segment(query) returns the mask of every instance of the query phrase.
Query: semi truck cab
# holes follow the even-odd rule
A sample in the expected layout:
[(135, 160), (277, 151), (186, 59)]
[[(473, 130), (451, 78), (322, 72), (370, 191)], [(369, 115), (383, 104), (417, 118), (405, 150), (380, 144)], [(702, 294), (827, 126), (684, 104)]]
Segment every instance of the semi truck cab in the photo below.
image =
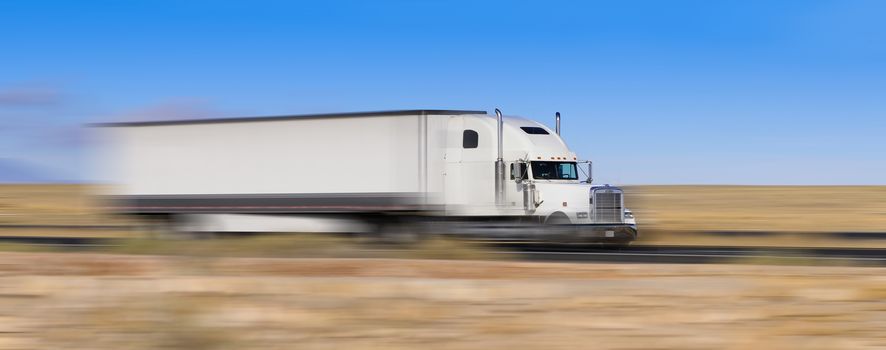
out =
[[(575, 152), (570, 150), (558, 132), (531, 119), (499, 116), (495, 118), (485, 115), (451, 116), (448, 130), (451, 142), (446, 153), (445, 191), (448, 215), (459, 216), (513, 216), (528, 217), (539, 223), (568, 228), (570, 237), (583, 241), (630, 242), (637, 238), (638, 232), (636, 222), (631, 211), (624, 207), (624, 190), (610, 185), (597, 186), (590, 183), (591, 162), (579, 160)], [(489, 165), (497, 160), (496, 149), (506, 169), (501, 198), (496, 198), (495, 191), (488, 191), (500, 175)], [(587, 173), (579, 166), (587, 164)]]

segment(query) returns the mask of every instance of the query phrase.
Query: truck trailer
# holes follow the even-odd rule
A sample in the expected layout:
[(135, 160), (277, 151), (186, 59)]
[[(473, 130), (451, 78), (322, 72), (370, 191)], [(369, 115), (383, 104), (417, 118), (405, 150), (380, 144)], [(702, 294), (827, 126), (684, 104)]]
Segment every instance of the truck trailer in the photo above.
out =
[[(631, 212), (624, 207), (624, 192), (616, 186), (591, 184), (591, 162), (580, 160), (559, 135), (560, 116), (557, 112), (555, 131), (531, 119), (503, 116), (497, 108), (494, 115), (475, 110), (409, 110), (261, 117), (107, 123), (98, 125), (108, 145), (104, 163), (111, 182), (106, 201), (113, 212), (140, 216), (183, 232), (378, 232), (405, 225), (416, 230), (425, 223), (433, 223), (477, 235), (538, 237), (579, 242), (626, 244), (638, 238), (637, 224)], [(580, 180), (583, 164), (587, 164), (587, 181)]]

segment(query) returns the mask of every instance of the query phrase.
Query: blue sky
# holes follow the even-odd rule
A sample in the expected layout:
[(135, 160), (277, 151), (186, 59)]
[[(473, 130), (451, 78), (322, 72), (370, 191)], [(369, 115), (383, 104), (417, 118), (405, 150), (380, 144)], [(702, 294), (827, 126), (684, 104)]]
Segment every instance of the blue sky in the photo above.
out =
[(86, 181), (100, 177), (91, 167), (94, 144), (80, 126), (89, 122), (117, 120), (268, 115), (417, 108), (494, 109), (551, 123), (555, 110), (563, 113), (564, 138), (579, 155), (595, 160), (597, 180), (621, 184), (886, 184), (886, 31), (886, 2), (874, 1), (437, 1), (12, 1), (0, 1), (0, 158), (46, 170), (61, 178)]

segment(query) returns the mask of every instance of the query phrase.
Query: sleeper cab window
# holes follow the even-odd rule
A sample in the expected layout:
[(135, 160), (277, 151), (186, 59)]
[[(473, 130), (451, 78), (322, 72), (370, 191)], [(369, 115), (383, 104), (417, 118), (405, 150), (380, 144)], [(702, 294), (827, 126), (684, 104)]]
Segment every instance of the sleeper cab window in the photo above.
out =
[(468, 149), (478, 148), (478, 137), (479, 137), (477, 132), (473, 130), (464, 130), (463, 135), (463, 148)]
[(548, 135), (549, 133), (544, 129), (540, 127), (520, 127), (525, 133), (533, 135)]

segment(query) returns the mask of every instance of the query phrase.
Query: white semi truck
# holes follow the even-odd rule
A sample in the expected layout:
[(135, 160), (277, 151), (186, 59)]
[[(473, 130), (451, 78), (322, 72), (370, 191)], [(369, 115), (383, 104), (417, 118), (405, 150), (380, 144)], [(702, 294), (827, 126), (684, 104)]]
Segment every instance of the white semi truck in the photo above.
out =
[[(326, 231), (369, 232), (392, 223), (447, 222), (458, 227), (469, 227), (465, 231), (502, 235), (531, 232), (533, 237), (552, 237), (574, 241), (625, 244), (637, 238), (637, 227), (631, 212), (624, 207), (623, 190), (612, 186), (595, 186), (590, 183), (590, 162), (582, 162), (559, 136), (560, 116), (556, 116), (556, 131), (528, 118), (503, 117), (497, 108), (493, 117), (484, 111), (456, 110), (414, 110), (269, 117), (133, 122), (99, 124), (109, 144), (106, 164), (112, 183), (109, 203), (116, 212), (146, 216), (185, 231), (287, 232)], [(588, 181), (579, 180), (584, 163), (588, 164)], [(494, 229), (477, 230), (481, 226)]]

